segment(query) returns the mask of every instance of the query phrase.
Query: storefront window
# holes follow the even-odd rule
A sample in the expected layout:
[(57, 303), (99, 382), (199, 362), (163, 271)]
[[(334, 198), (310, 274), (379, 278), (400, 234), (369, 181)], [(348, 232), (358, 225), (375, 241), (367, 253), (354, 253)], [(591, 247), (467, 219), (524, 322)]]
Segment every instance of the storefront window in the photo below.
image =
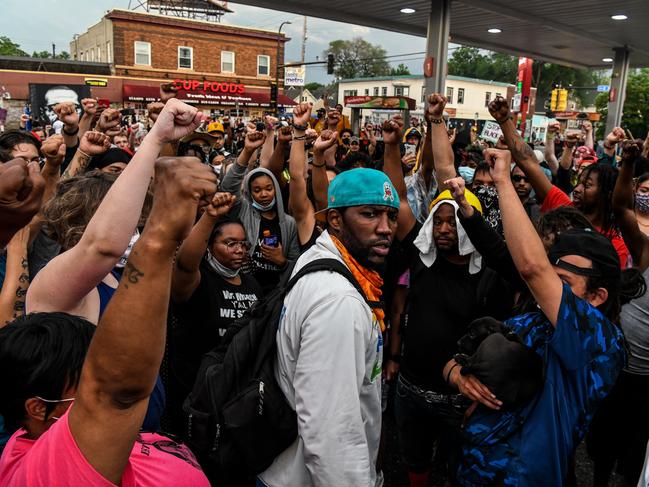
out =
[(235, 53), (228, 51), (221, 51), (221, 72), (230, 73), (235, 73)]
[(459, 104), (463, 104), (464, 102), (465, 91), (463, 88), (459, 88), (458, 91), (457, 103)]
[(178, 49), (178, 69), (193, 69), (193, 47), (179, 46)]
[(151, 44), (147, 42), (135, 41), (134, 44), (134, 64), (139, 65), (144, 65), (151, 66)]

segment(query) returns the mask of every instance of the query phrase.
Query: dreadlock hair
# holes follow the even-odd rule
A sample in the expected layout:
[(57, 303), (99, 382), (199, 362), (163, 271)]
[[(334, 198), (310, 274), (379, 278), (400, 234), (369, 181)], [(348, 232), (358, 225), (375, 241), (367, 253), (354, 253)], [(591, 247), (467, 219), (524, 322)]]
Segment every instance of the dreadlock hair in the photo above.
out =
[(585, 181), (591, 174), (597, 174), (597, 183), (599, 194), (597, 201), (597, 211), (601, 219), (601, 233), (608, 235), (611, 233), (618, 233), (618, 227), (613, 208), (612, 197), (618, 173), (618, 170), (609, 164), (603, 163), (597, 163), (586, 167), (581, 174), (580, 181)]
[(547, 249), (552, 246), (557, 235), (564, 231), (574, 228), (588, 229), (595, 230), (590, 222), (581, 211), (572, 206), (562, 206), (542, 214), (537, 225), (537, 231)]

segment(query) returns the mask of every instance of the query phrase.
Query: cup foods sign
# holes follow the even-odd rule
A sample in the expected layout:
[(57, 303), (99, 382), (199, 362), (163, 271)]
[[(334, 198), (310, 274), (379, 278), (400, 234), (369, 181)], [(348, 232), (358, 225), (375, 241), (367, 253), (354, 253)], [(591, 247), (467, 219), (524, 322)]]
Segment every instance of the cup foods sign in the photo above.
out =
[(215, 93), (232, 94), (239, 95), (245, 93), (245, 86), (239, 83), (210, 81), (206, 80), (202, 81), (198, 80), (174, 80), (173, 83), (178, 90), (182, 90), (187, 92), (192, 91), (199, 91)]

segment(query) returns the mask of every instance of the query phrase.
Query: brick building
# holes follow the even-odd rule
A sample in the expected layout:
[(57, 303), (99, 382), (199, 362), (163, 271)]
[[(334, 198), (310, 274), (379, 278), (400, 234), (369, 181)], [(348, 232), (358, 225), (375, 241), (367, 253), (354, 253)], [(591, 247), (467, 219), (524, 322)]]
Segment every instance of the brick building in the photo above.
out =
[[(271, 31), (238, 27), (225, 24), (143, 12), (115, 9), (108, 12), (101, 20), (71, 42), (70, 49), (73, 58), (81, 61), (110, 63), (113, 76), (122, 79), (122, 102), (128, 107), (140, 108), (157, 97), (159, 83), (174, 81), (180, 89), (179, 98), (205, 110), (238, 111), (253, 115), (269, 107), (270, 84), (275, 80), (277, 50), (279, 45), (279, 59), (283, 62), (286, 37)], [(280, 95), (279, 105), (290, 105), (293, 101)], [(282, 82), (280, 78), (280, 94)]]

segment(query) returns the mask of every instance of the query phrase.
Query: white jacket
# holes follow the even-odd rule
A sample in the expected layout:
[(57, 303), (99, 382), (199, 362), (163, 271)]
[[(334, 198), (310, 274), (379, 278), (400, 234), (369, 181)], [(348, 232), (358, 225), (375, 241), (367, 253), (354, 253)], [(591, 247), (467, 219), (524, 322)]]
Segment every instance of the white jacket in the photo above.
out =
[[(276, 378), (290, 405), (296, 410), (298, 417), (298, 438), (259, 477), (268, 487), (305, 487), (309, 486), (372, 487), (382, 484), (382, 476), (377, 476), (376, 465), (381, 426), (381, 369), (383, 344), (379, 326), (367, 304), (348, 280), (339, 274), (323, 271), (305, 275), (286, 296), (277, 335)], [(324, 232), (312, 247), (298, 259), (293, 274), (307, 263), (319, 258), (334, 258), (343, 261), (328, 233)]]

